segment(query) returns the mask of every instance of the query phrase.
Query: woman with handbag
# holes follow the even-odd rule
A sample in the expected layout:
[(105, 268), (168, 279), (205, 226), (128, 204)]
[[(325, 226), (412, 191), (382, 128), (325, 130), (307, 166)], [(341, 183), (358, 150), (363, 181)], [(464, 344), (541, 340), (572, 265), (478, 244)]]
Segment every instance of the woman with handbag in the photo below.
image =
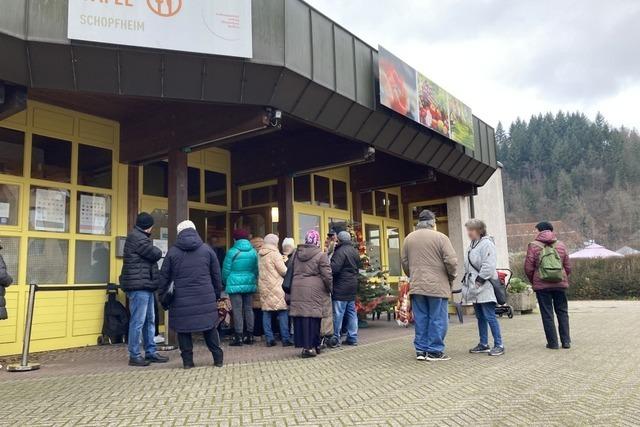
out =
[(213, 357), (214, 366), (221, 367), (223, 363), (223, 352), (220, 346), (217, 328), (219, 321), (217, 302), (222, 290), (220, 267), (216, 254), (208, 245), (204, 244), (192, 221), (183, 221), (177, 227), (177, 238), (175, 243), (169, 250), (163, 262), (161, 271), (163, 279), (159, 293), (161, 304), (169, 309), (169, 327), (177, 333), (184, 369), (194, 368), (192, 333), (199, 332), (203, 334), (205, 342)]
[[(480, 219), (470, 219), (465, 225), (471, 243), (465, 255), (465, 273), (462, 285), (462, 297), (463, 303), (473, 303), (478, 325), (480, 341), (477, 346), (469, 350), (473, 354), (485, 353), (491, 356), (499, 356), (504, 354), (504, 346), (502, 340), (500, 325), (496, 316), (495, 311), (497, 300), (493, 284), (498, 278), (496, 268), (497, 259), (496, 248), (493, 238), (487, 235), (486, 224)], [(494, 342), (493, 349), (488, 344), (488, 331), (490, 327)]]
[(290, 309), (289, 314), (294, 320), (294, 342), (296, 347), (303, 349), (301, 355), (304, 358), (314, 357), (319, 353), (321, 320), (329, 314), (326, 302), (330, 297), (333, 279), (329, 259), (326, 253), (320, 249), (320, 236), (316, 230), (309, 230), (305, 236), (305, 244), (299, 245), (291, 261), (289, 267), (292, 271), (290, 288)]

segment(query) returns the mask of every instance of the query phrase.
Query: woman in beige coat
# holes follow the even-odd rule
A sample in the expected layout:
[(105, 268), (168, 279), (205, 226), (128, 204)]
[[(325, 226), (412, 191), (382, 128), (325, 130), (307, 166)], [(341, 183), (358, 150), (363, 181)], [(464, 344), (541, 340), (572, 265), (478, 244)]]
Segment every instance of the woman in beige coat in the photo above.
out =
[(264, 239), (264, 243), (259, 252), (259, 282), (258, 284), (262, 311), (263, 327), (266, 340), (266, 345), (270, 347), (275, 345), (275, 340), (272, 328), (272, 317), (273, 312), (277, 312), (277, 314), (283, 346), (292, 346), (289, 330), (289, 322), (285, 294), (282, 287), (283, 279), (286, 273), (287, 269), (282, 256), (278, 249), (279, 237), (274, 234), (268, 234)]

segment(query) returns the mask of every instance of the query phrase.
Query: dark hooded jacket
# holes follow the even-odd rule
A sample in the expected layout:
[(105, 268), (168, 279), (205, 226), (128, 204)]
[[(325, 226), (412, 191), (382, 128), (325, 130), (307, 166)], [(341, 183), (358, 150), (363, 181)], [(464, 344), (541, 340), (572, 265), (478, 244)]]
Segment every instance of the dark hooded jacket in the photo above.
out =
[(569, 287), (568, 278), (571, 272), (571, 267), (567, 249), (563, 242), (559, 241), (552, 231), (547, 230), (539, 233), (535, 241), (545, 245), (550, 245), (555, 243), (555, 247), (563, 263), (564, 277), (561, 282), (546, 282), (539, 278), (538, 270), (540, 259), (540, 254), (542, 249), (539, 244), (531, 243), (528, 246), (525, 262), (525, 273), (532, 285), (534, 291), (541, 291), (553, 289), (565, 289)]
[(357, 248), (350, 242), (342, 242), (337, 245), (331, 258), (331, 266), (333, 277), (333, 292), (332, 299), (338, 301), (355, 301), (357, 292), (360, 260), (360, 254)]
[(290, 317), (302, 317), (323, 318), (331, 315), (330, 306), (330, 294), (332, 290), (332, 274), (328, 256), (317, 247), (313, 245), (299, 245), (294, 257), (290, 263), (290, 268), (293, 268), (293, 273), (290, 297)]
[(222, 286), (220, 267), (216, 254), (208, 245), (204, 244), (196, 230), (190, 228), (182, 231), (177, 237), (175, 245), (170, 248), (163, 262), (161, 271), (163, 279), (160, 291), (160, 295), (166, 292), (171, 282), (174, 281), (174, 297), (169, 310), (169, 327), (178, 333), (198, 332), (210, 330), (215, 327), (218, 318), (217, 301), (221, 294)]
[(162, 258), (162, 251), (158, 248), (154, 246), (149, 234), (137, 227), (135, 227), (128, 235), (125, 242), (123, 258), (123, 265), (120, 277), (120, 286), (125, 291), (141, 291), (139, 290), (153, 291), (157, 290), (160, 280), (157, 262)]
[(5, 295), (6, 293), (5, 288), (12, 284), (13, 280), (7, 271), (6, 265), (2, 256), (0, 254), (0, 320), (7, 320), (8, 316), (6, 308), (6, 302)]

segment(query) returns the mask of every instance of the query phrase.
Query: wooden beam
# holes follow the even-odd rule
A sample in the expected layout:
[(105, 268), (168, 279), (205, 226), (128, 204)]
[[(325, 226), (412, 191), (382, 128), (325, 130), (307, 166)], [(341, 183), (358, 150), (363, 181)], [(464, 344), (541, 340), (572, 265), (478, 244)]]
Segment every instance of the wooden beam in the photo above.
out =
[(473, 194), (475, 190), (473, 185), (439, 173), (437, 172), (435, 182), (422, 183), (411, 185), (406, 185), (401, 188), (401, 196), (402, 202), (407, 204), (412, 203), (445, 198), (455, 196), (468, 196)]
[(121, 138), (120, 161), (124, 163), (139, 163), (155, 159), (166, 158), (170, 151), (192, 147), (205, 148), (271, 131), (278, 130), (279, 126), (272, 126), (265, 109), (261, 107), (240, 107), (198, 104), (186, 104), (179, 108), (172, 103), (164, 108), (145, 117), (137, 117), (121, 122)]
[(177, 234), (177, 225), (181, 222), (188, 219), (189, 215), (188, 206), (187, 177), (188, 164), (187, 157), (187, 153), (181, 150), (172, 150), (168, 156), (168, 209), (169, 245), (175, 242)]
[(434, 179), (434, 171), (430, 168), (426, 166), (404, 160), (378, 151), (374, 162), (370, 163), (352, 166), (350, 170), (351, 190), (357, 192), (362, 192), (420, 182), (430, 181)]
[(128, 172), (127, 195), (127, 221), (128, 229), (133, 229), (139, 209), (139, 167), (134, 165), (128, 165)]
[(302, 131), (283, 131), (241, 142), (230, 148), (232, 152), (231, 161), (233, 182), (237, 184), (246, 184), (271, 179), (280, 176), (290, 176), (297, 173), (326, 169), (351, 163), (368, 161), (372, 156), (368, 146), (355, 142), (318, 130), (313, 129)]

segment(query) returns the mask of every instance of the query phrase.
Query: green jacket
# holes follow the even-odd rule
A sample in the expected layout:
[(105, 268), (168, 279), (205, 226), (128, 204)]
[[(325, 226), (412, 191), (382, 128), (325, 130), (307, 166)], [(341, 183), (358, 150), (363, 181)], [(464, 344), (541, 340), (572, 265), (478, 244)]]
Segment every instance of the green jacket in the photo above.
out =
[(229, 294), (239, 294), (254, 293), (257, 291), (258, 271), (258, 256), (256, 252), (249, 241), (245, 239), (240, 239), (235, 242), (233, 246), (226, 255), (223, 263), (222, 278), (225, 285), (225, 291)]

